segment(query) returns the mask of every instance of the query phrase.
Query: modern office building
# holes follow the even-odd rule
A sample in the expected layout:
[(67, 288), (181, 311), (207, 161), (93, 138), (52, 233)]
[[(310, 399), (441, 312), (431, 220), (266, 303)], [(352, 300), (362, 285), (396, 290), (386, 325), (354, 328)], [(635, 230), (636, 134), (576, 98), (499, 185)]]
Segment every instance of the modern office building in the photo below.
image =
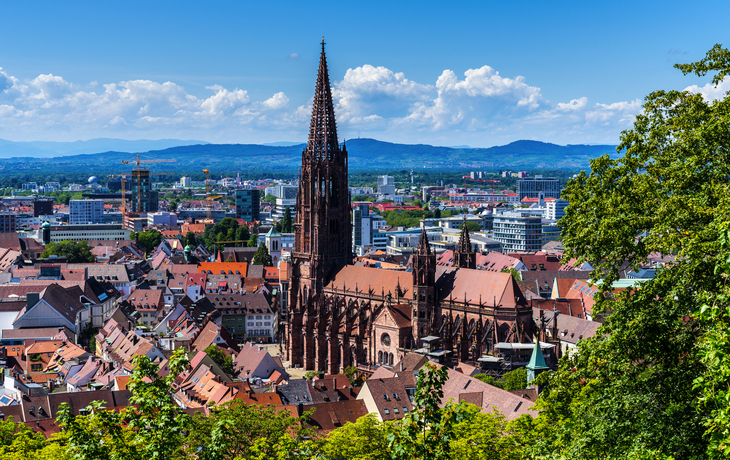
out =
[(520, 201), (525, 198), (539, 198), (540, 192), (543, 193), (544, 198), (552, 197), (555, 198), (559, 198), (561, 190), (559, 180), (554, 178), (545, 178), (542, 176), (538, 175), (533, 178), (522, 178), (517, 181), (517, 191)]
[(11, 233), (16, 232), (17, 226), (17, 217), (15, 213), (6, 212), (2, 212), (0, 215), (0, 233)]
[(58, 242), (66, 240), (77, 241), (100, 240), (128, 240), (130, 235), (130, 230), (123, 228), (122, 224), (71, 224), (69, 225), (52, 225), (50, 238), (52, 242)]
[(177, 226), (177, 214), (169, 212), (156, 212), (152, 213), (147, 213), (147, 225), (166, 225), (170, 227), (174, 227)]
[(278, 198), (283, 199), (296, 199), (296, 195), (299, 187), (292, 185), (275, 185), (272, 189), (272, 194)]
[(34, 217), (53, 215), (53, 198), (47, 199), (40, 198), (33, 201)]
[(104, 223), (104, 218), (103, 214), (104, 208), (104, 202), (100, 199), (86, 199), (82, 200), (69, 200), (69, 223), (71, 224)]
[(289, 199), (285, 199), (277, 198), (276, 203), (271, 216), (272, 221), (278, 221), (284, 218), (285, 211), (286, 207), (289, 207), (291, 214), (293, 220), (296, 214), (295, 212), (296, 202), (296, 198)]
[(395, 189), (396, 191), (394, 177), (385, 175), (378, 177), (378, 194), (385, 195), (395, 195)]
[(493, 226), (493, 238), (501, 243), (503, 252), (508, 253), (523, 251), (539, 251), (542, 246), (542, 217), (533, 215), (529, 212), (515, 211), (510, 211), (494, 215)]
[(353, 235), (352, 239), (353, 243), (353, 252), (358, 254), (358, 248), (371, 245), (372, 228), (369, 210), (369, 205), (365, 204), (359, 204), (353, 210), (353, 220), (352, 227)]
[(132, 190), (130, 212), (139, 213), (155, 212), (159, 210), (159, 192), (151, 189), (150, 174), (149, 169), (143, 168), (132, 170), (133, 178), (131, 192)]
[(256, 189), (240, 189), (235, 191), (236, 207), (236, 218), (245, 220), (247, 222), (260, 221), (260, 190)]

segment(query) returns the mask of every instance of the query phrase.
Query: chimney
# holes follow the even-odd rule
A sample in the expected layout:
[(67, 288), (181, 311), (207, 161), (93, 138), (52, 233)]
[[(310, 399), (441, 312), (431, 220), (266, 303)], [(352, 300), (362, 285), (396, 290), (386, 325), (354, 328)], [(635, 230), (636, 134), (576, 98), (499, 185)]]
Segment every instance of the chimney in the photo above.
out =
[(399, 364), (399, 371), (402, 372), (404, 371), (404, 367), (402, 359), (401, 362)]
[(26, 294), (27, 304), (27, 308), (31, 308), (32, 307), (38, 303), (40, 299), (39, 297), (39, 293), (32, 293), (30, 292)]

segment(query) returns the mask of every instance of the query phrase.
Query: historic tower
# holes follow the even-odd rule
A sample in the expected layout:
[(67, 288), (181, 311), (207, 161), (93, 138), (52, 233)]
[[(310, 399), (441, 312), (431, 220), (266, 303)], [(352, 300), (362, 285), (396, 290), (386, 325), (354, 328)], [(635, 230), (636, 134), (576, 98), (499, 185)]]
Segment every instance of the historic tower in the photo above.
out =
[(466, 213), (465, 215), (458, 245), (453, 255), (453, 267), (476, 269), (476, 254), (472, 249), (470, 238), (467, 226)]
[(432, 335), (437, 316), (435, 309), (436, 300), (435, 295), (436, 255), (431, 251), (424, 223), (417, 248), (412, 257), (412, 266), (414, 306), (412, 316), (412, 334), (414, 342), (414, 348), (418, 348), (421, 344), (420, 339)]
[(295, 246), (292, 255), (292, 270), (290, 288), (290, 303), (287, 354), (292, 364), (321, 371), (326, 370), (327, 363), (340, 362), (330, 354), (339, 352), (338, 339), (328, 325), (333, 323), (331, 315), (336, 313), (326, 306), (322, 295), (327, 276), (337, 264), (351, 264), (350, 199), (348, 185), (348, 160), (345, 146), (340, 147), (338, 143), (334, 110), (323, 40), (307, 148), (303, 150), (296, 205)]

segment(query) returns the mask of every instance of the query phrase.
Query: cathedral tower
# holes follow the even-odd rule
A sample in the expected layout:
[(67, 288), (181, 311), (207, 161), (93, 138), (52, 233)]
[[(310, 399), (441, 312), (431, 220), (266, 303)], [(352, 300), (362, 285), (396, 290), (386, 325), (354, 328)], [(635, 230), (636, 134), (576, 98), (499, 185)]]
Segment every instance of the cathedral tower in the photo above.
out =
[(417, 249), (412, 255), (412, 265), (414, 306), (412, 317), (412, 333), (415, 348), (419, 348), (421, 344), (420, 339), (433, 334), (434, 330), (433, 326), (436, 322), (435, 299), (436, 259), (435, 253), (431, 251), (424, 222)]
[(476, 269), (476, 254), (472, 249), (469, 233), (467, 227), (467, 221), (465, 213), (457, 249), (454, 251), (453, 258), (453, 267)]
[(295, 234), (295, 244), (292, 256), (292, 271), (290, 287), (290, 311), (288, 335), (287, 354), (293, 365), (299, 365), (309, 369), (324, 370), (327, 360), (328, 310), (325, 306), (322, 294), (327, 277), (337, 264), (351, 264), (350, 199), (348, 185), (348, 158), (345, 146), (340, 147), (338, 143), (334, 110), (323, 40), (312, 112), (308, 143), (302, 154), (296, 209)]

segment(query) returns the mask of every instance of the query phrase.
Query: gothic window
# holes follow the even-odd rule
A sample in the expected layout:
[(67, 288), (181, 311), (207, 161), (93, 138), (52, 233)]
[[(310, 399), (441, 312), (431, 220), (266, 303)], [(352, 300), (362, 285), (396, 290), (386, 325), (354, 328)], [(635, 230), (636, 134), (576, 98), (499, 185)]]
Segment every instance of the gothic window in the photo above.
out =
[(383, 353), (384, 352), (380, 351), (378, 353), (378, 362), (381, 363), (383, 362)]
[(394, 356), (391, 352), (389, 355), (389, 364), (392, 366), (394, 363)]

